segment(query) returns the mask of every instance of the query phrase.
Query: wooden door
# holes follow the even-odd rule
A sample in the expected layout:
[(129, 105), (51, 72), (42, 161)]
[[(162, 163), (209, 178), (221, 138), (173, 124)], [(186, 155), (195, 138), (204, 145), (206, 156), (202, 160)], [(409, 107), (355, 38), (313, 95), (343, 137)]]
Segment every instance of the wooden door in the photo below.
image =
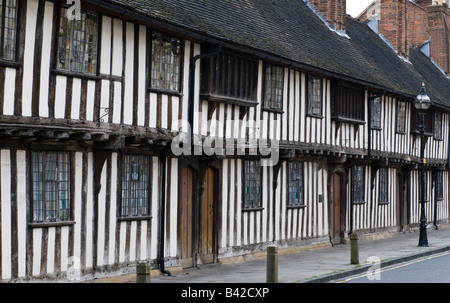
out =
[(212, 167), (208, 168), (206, 173), (205, 178), (203, 185), (204, 190), (201, 198), (200, 217), (200, 258), (203, 264), (212, 263), (214, 262), (214, 222), (215, 200), (215, 171)]
[(180, 196), (179, 215), (180, 259), (180, 264), (182, 268), (186, 268), (194, 266), (193, 249), (193, 213), (194, 175), (193, 171), (188, 167), (184, 167), (181, 172), (181, 185)]
[(397, 176), (396, 193), (396, 199), (397, 221), (397, 226), (399, 226), (399, 230), (401, 231), (405, 229), (408, 224), (408, 222), (407, 191), (406, 193), (407, 188), (405, 184), (405, 179), (402, 174), (398, 174)]
[(330, 206), (331, 212), (331, 232), (332, 242), (335, 244), (341, 244), (341, 234), (342, 229), (341, 224), (341, 200), (342, 194), (341, 190), (342, 178), (340, 174), (334, 173), (332, 177), (331, 192), (331, 208)]

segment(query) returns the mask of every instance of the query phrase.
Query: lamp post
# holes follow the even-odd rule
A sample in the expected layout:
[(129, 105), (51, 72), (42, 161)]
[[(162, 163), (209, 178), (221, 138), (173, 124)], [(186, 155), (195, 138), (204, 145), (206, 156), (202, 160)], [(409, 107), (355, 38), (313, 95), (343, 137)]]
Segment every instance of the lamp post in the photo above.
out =
[(425, 88), (425, 84), (422, 85), (419, 95), (415, 98), (414, 103), (415, 108), (418, 110), (420, 118), (420, 123), (419, 128), (421, 140), (420, 159), (420, 198), (421, 210), (420, 225), (419, 246), (423, 247), (427, 247), (428, 245), (426, 226), (425, 207), (425, 191), (424, 186), (425, 176), (424, 165), (425, 161), (424, 154), (424, 143), (425, 121), (425, 117), (426, 111), (431, 107), (431, 101), (426, 92)]

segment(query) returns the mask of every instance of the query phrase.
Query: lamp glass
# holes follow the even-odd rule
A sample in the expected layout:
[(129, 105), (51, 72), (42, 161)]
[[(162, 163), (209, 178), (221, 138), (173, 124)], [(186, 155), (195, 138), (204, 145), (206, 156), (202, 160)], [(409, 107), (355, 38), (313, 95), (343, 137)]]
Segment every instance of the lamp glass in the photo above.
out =
[(414, 104), (415, 108), (418, 110), (424, 111), (429, 109), (431, 105), (431, 100), (427, 94), (426, 93), (425, 88), (423, 85), (419, 94), (415, 99)]

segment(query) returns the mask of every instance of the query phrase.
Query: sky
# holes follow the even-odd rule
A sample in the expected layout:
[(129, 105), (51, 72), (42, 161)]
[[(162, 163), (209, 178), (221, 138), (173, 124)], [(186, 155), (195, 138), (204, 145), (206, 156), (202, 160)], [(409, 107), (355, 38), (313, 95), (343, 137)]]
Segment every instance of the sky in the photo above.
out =
[(347, 0), (347, 14), (352, 15), (350, 16), (355, 17), (372, 3), (375, 0)]

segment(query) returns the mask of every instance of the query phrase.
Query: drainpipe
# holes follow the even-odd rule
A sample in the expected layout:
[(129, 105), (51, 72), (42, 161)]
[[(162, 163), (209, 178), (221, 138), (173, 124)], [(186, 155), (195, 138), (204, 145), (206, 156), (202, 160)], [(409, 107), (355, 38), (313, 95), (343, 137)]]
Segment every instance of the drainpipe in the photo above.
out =
[(348, 178), (350, 178), (351, 179), (347, 181), (350, 182), (350, 224), (349, 231), (348, 235), (350, 236), (353, 232), (353, 204), (354, 194), (353, 185), (354, 187), (353, 180), (353, 163), (350, 163), (350, 167), (348, 170)]
[(434, 217), (433, 224), (436, 230), (438, 230), (437, 219), (437, 195), (436, 197), (437, 189), (436, 183), (437, 177), (437, 171), (435, 171), (433, 175), (434, 179), (434, 183), (433, 181), (434, 187)]
[(171, 272), (165, 269), (164, 261), (165, 227), (165, 211), (166, 199), (165, 195), (166, 191), (166, 156), (164, 155), (160, 157), (161, 169), (161, 180), (162, 180), (160, 197), (160, 228), (159, 253), (158, 260), (160, 267), (161, 273), (171, 276)]
[(220, 53), (222, 45), (219, 45), (216, 51), (212, 53), (204, 54), (197, 55), (192, 58), (189, 65), (189, 82), (188, 105), (188, 121), (190, 130), (191, 149), (194, 145), (193, 129), (194, 117), (194, 96), (195, 80), (195, 76), (196, 60), (204, 58), (211, 58), (215, 57)]

